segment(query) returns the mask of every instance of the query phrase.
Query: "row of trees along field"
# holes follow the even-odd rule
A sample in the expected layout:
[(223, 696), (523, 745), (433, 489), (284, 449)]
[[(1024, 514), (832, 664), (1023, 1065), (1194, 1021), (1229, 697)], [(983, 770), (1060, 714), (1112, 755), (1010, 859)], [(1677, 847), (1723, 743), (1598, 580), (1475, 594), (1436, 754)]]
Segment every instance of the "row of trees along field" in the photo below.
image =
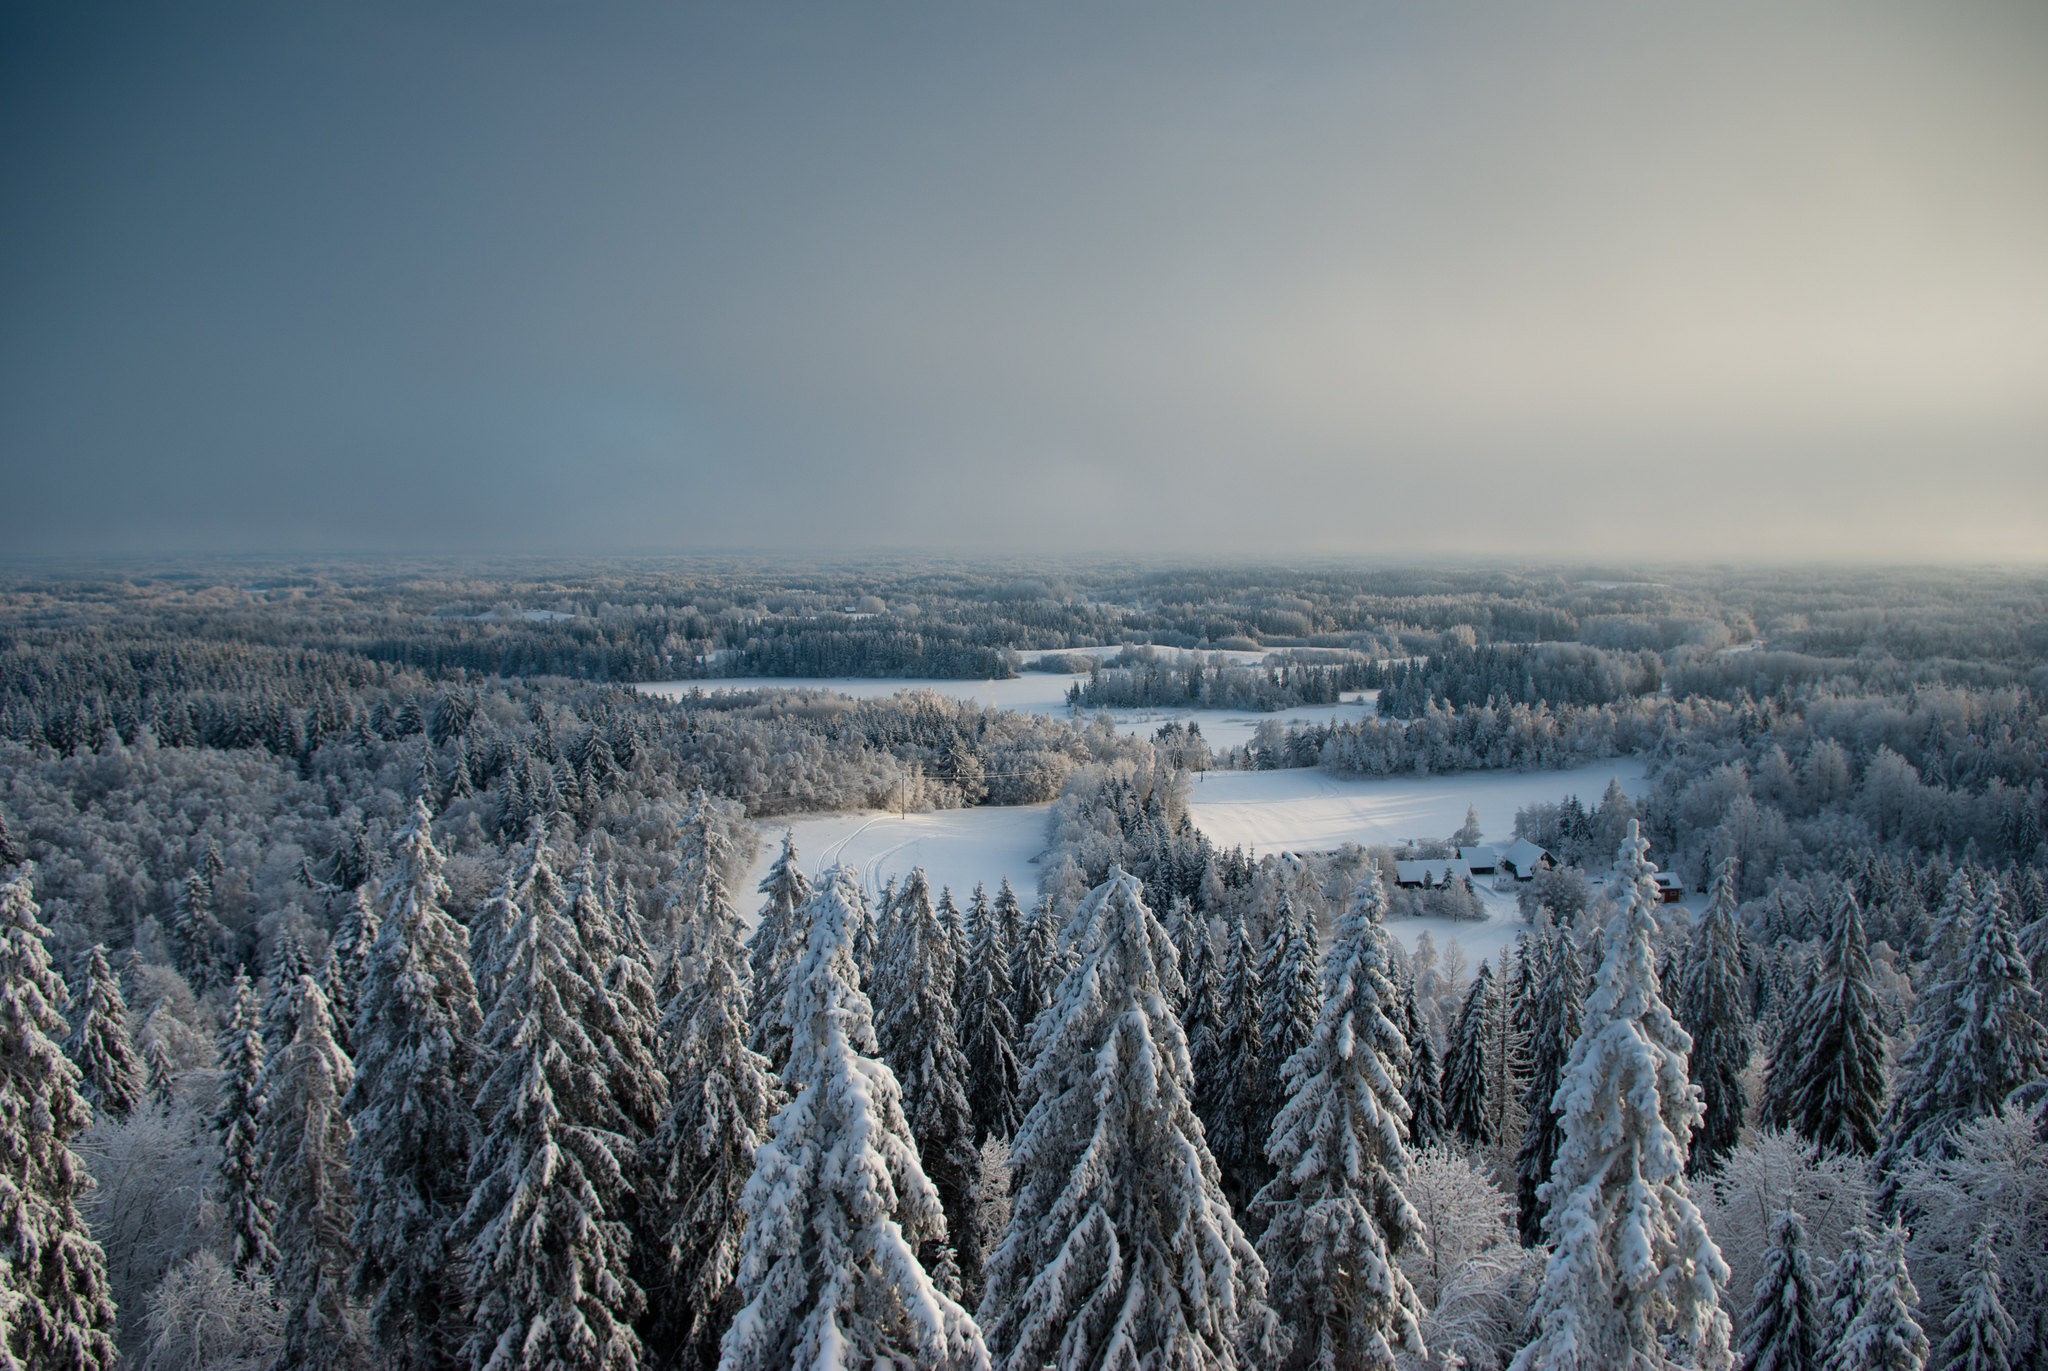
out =
[[(1143, 881), (1114, 864), (1092, 889), (1067, 891), (1064, 861), (1028, 913), (1006, 883), (959, 900), (915, 874), (871, 905), (850, 871), (808, 880), (785, 842), (750, 939), (734, 904), (731, 808), (697, 795), (657, 883), (639, 899), (540, 818), (470, 926), (454, 919), (430, 810), (418, 800), (323, 951), (282, 938), (260, 984), (243, 974), (207, 993), (223, 1009), (210, 1068), (178, 1070), (163, 1032), (137, 1046), (127, 1002), (161, 993), (177, 972), (92, 948), (68, 987), (50, 962), (28, 865), (9, 847), (0, 948), (10, 1209), (8, 1353), (22, 1366), (112, 1366), (117, 1298), (146, 1332), (129, 1343), (152, 1366), (1138, 1366), (1418, 1365), (1859, 1367), (2036, 1365), (2046, 1352), (2048, 1030), (2035, 984), (2048, 918), (2020, 927), (1998, 878), (1958, 867), (1929, 920), (1923, 977), (1896, 1037), (1855, 892), (1844, 886), (1795, 992), (1760, 1016), (1732, 860), (1691, 928), (1664, 919), (1638, 823), (1628, 822), (1606, 891), (1568, 926), (1539, 917), (1510, 953), (1463, 984), (1390, 940), (1373, 863), (1333, 912), (1310, 864), (1203, 856), (1203, 875), (1156, 914)], [(1171, 779), (1108, 775), (1079, 810), (1171, 811)], [(208, 1201), (183, 1227), (165, 1218), (164, 1193), (194, 1180)], [(1174, 825), (1115, 826), (1135, 850), (1170, 851)], [(127, 1169), (173, 1134), (198, 1165)], [(165, 995), (148, 1017), (197, 1015)]]

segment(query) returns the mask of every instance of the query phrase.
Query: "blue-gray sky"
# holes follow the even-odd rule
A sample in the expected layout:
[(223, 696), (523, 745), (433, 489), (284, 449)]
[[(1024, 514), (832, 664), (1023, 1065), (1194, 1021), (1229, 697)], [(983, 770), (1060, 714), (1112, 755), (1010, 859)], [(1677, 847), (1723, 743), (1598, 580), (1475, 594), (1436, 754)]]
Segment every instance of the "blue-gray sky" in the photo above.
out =
[(6, 4), (0, 7), (0, 553), (908, 548), (1073, 551), (2039, 560), (2048, 548), (2048, 14), (2044, 4), (1066, 4)]

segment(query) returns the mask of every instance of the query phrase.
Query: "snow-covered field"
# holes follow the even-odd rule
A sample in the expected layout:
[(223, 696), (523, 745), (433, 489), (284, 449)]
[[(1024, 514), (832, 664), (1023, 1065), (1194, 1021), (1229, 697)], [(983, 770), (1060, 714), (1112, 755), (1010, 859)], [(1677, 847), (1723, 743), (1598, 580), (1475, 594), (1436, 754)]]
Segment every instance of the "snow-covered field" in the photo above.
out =
[[(884, 678), (809, 678), (765, 677), (675, 681), (643, 684), (635, 688), (652, 695), (676, 699), (697, 688), (709, 693), (804, 689), (830, 691), (858, 699), (885, 698), (907, 690), (930, 690), (947, 697), (1020, 712), (1047, 714), (1067, 714), (1066, 691), (1084, 677), (1054, 673), (1026, 672), (1013, 679), (987, 681)], [(1264, 720), (1294, 721), (1355, 720), (1369, 717), (1378, 692), (1349, 692), (1342, 704), (1309, 706), (1269, 713), (1221, 710), (1116, 709), (1107, 711), (1123, 734), (1152, 733), (1165, 722), (1187, 718), (1199, 724), (1203, 737), (1214, 747), (1228, 748), (1246, 745)], [(1234, 653), (1226, 655), (1256, 660), (1260, 654)], [(1080, 649), (1099, 654), (1104, 649)]]
[[(1649, 786), (1641, 760), (1620, 758), (1600, 765), (1565, 771), (1464, 773), (1459, 775), (1350, 780), (1316, 769), (1204, 773), (1195, 780), (1190, 797), (1193, 822), (1219, 846), (1244, 845), (1256, 855), (1285, 850), (1327, 851), (1346, 843), (1395, 844), (1408, 839), (1444, 839), (1462, 826), (1468, 805), (1477, 809), (1483, 834), (1492, 839), (1509, 839), (1516, 810), (1538, 801), (1553, 801), (1574, 793), (1591, 807), (1615, 777), (1630, 796), (1646, 794)], [(1475, 969), (1480, 958), (1495, 959), (1521, 925), (1513, 890), (1494, 890), (1488, 877), (1473, 883), (1490, 917), (1483, 923), (1430, 919), (1394, 919), (1387, 927), (1409, 948), (1426, 929), (1440, 948), (1455, 938)]]
[[(1314, 769), (1202, 773), (1193, 784), (1191, 808), (1195, 824), (1221, 846), (1245, 845), (1256, 855), (1289, 850), (1324, 851), (1348, 842), (1374, 844), (1446, 836), (1462, 825), (1468, 805), (1476, 806), (1486, 835), (1508, 838), (1517, 808), (1575, 793), (1591, 805), (1615, 777), (1629, 794), (1641, 795), (1649, 789), (1642, 762), (1627, 758), (1600, 765), (1564, 772), (1488, 773), (1379, 780), (1342, 779)], [(793, 830), (802, 866), (812, 875), (837, 861), (857, 866), (871, 895), (887, 880), (922, 865), (934, 886), (950, 885), (962, 900), (977, 881), (993, 889), (1007, 875), (1027, 905), (1034, 896), (1048, 805), (894, 815), (875, 811), (762, 823), (762, 846), (741, 905), (751, 911), (752, 891), (777, 853), (784, 828)], [(1407, 946), (1426, 928), (1440, 947), (1455, 937), (1475, 968), (1480, 958), (1496, 958), (1519, 926), (1513, 891), (1495, 891), (1482, 877), (1478, 891), (1491, 916), (1483, 923), (1399, 919), (1388, 926)]]
[(1032, 862), (1045, 845), (1048, 804), (915, 813), (901, 819), (893, 812), (867, 811), (761, 823), (762, 845), (739, 905), (750, 917), (757, 902), (753, 892), (779, 852), (784, 830), (792, 831), (802, 868), (811, 875), (841, 861), (860, 870), (869, 895), (876, 894), (889, 876), (901, 876), (922, 865), (935, 890), (949, 884), (962, 903), (977, 882), (985, 882), (992, 893), (1007, 875), (1027, 908), (1035, 898), (1038, 868)]

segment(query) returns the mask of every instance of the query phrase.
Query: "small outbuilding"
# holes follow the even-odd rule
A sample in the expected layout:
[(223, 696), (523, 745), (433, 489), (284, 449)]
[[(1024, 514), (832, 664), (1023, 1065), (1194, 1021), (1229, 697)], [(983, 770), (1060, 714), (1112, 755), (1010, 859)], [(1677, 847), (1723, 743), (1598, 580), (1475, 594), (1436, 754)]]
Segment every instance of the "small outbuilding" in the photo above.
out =
[(1654, 873), (1654, 878), (1661, 901), (1667, 903), (1675, 903), (1683, 900), (1685, 893), (1684, 882), (1672, 873), (1660, 870)]
[(1499, 867), (1500, 849), (1496, 844), (1476, 844), (1458, 848), (1458, 855), (1472, 874), (1493, 874)]
[(1397, 885), (1404, 887), (1437, 888), (1456, 878), (1469, 878), (1471, 871), (1465, 862), (1455, 858), (1438, 858), (1396, 862)]
[(1516, 879), (1524, 881), (1532, 879), (1539, 871), (1553, 867), (1557, 864), (1546, 850), (1523, 837), (1498, 854), (1498, 868), (1506, 871)]

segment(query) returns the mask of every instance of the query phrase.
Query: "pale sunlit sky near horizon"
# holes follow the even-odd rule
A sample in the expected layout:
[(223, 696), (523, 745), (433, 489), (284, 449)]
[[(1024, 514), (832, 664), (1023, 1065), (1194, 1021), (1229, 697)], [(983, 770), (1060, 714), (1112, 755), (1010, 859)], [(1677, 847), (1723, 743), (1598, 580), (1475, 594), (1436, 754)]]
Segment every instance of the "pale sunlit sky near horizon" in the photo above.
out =
[(2048, 538), (2048, 4), (1950, 4), (541, 4), (0, 5), (0, 471), (7, 556), (194, 551), (616, 552), (754, 549), (1369, 555), (2042, 561)]

